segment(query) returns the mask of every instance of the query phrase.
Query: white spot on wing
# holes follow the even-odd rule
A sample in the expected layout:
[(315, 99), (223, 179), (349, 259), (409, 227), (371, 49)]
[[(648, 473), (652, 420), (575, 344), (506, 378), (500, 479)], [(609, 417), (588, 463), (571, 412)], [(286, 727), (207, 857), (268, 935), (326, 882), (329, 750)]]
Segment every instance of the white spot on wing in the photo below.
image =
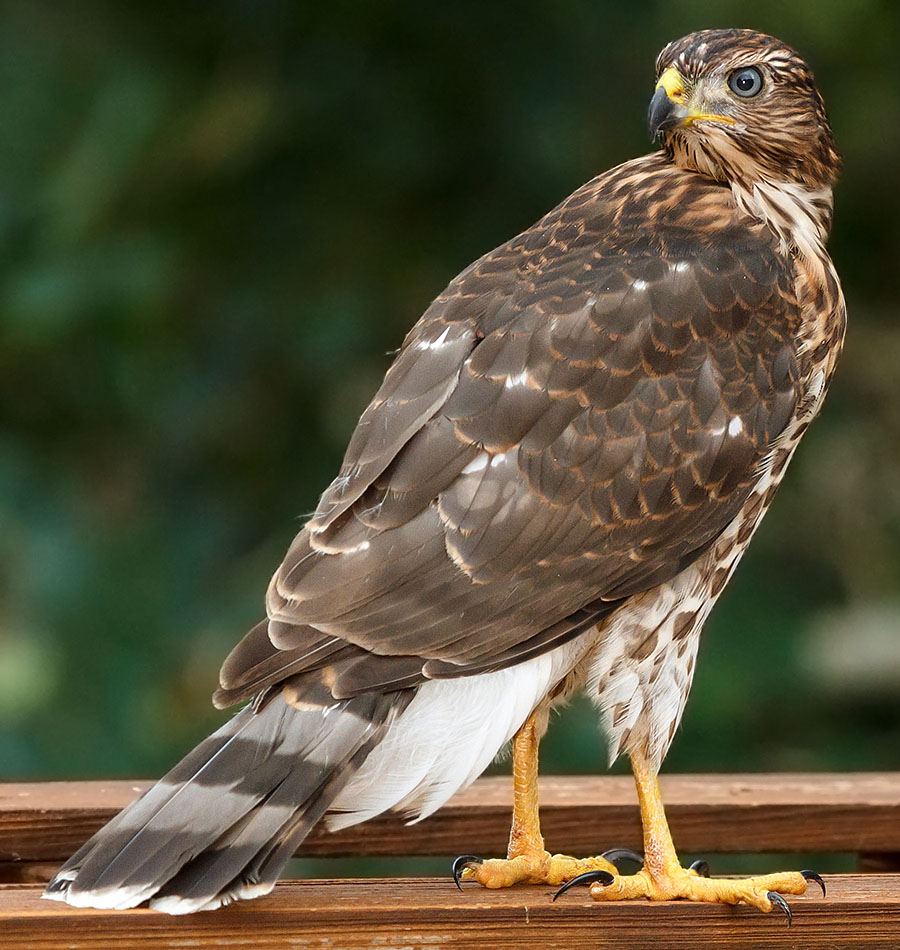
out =
[(490, 462), (490, 457), (487, 452), (483, 452), (478, 455), (462, 469), (462, 474), (465, 475), (475, 473), (484, 470)]
[(527, 373), (524, 371), (514, 376), (507, 376), (504, 383), (505, 388), (510, 388), (523, 386), (527, 385), (528, 378)]
[(742, 419), (738, 416), (734, 416), (730, 421), (727, 428), (728, 435), (732, 437), (738, 436), (743, 430), (743, 424)]
[(416, 343), (416, 349), (423, 351), (430, 350), (436, 350), (441, 348), (446, 345), (450, 327), (448, 325), (439, 337), (432, 341), (423, 340)]
[(647, 289), (648, 285), (647, 281), (640, 279), (636, 279), (633, 283), (633, 288), (638, 291), (643, 291)]
[(495, 467), (501, 465), (506, 461), (508, 453), (500, 453), (493, 455), (488, 452), (481, 452), (461, 470), (461, 474), (466, 475), (476, 473), (485, 470), (488, 466)]

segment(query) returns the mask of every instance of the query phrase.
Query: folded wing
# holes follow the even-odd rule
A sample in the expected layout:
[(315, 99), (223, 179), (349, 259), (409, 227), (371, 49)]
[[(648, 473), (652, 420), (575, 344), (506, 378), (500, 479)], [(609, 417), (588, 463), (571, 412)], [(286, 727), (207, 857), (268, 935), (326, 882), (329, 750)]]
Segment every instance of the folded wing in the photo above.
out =
[(673, 577), (711, 544), (744, 504), (779, 436), (793, 415), (798, 397), (795, 337), (799, 319), (790, 273), (764, 236), (733, 229), (724, 241), (695, 228), (623, 235), (603, 215), (602, 202), (585, 218), (584, 196), (578, 192), (539, 224), (469, 267), (436, 300), (410, 334), (351, 440), (341, 471), (294, 542), (268, 589), (268, 619), (240, 643), (223, 667), (217, 703), (233, 702), (288, 677), (326, 682), (336, 698), (412, 685), (426, 678), (465, 675), (518, 662), (582, 632), (627, 597)]

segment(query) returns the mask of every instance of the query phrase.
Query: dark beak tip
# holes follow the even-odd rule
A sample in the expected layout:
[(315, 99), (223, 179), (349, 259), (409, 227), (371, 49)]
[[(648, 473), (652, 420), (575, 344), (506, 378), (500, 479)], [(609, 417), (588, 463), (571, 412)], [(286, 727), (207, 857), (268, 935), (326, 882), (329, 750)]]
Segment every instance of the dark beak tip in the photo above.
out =
[(660, 131), (667, 127), (667, 121), (672, 119), (674, 104), (664, 88), (660, 87), (653, 93), (648, 110), (648, 129), (651, 141), (656, 140)]
[(657, 138), (659, 132), (671, 130), (682, 127), (692, 114), (685, 105), (672, 99), (662, 86), (654, 92), (648, 111), (648, 125), (651, 139)]

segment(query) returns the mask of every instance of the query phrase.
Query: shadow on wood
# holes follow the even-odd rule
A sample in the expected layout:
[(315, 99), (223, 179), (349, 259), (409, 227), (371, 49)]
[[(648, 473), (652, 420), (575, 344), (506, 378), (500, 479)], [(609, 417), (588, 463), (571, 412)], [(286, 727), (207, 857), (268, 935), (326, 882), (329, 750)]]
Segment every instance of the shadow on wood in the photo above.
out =
[(144, 950), (178, 947), (199, 950), (229, 946), (252, 950), (282, 950), (286, 947), (371, 948), (455, 947), (528, 948), (571, 950), (644, 950), (655, 945), (664, 950), (802, 948), (806, 950), (892, 950), (900, 944), (900, 876), (848, 875), (829, 878), (827, 899), (812, 888), (807, 897), (791, 899), (795, 919), (790, 929), (781, 914), (764, 915), (752, 908), (694, 904), (689, 902), (597, 904), (584, 892), (568, 894), (557, 903), (551, 902), (552, 888), (522, 886), (502, 891), (488, 891), (469, 885), (462, 894), (450, 882), (425, 880), (284, 882), (268, 897), (186, 917), (172, 917), (150, 910), (116, 911), (78, 910), (39, 898), (39, 887), (0, 887), (0, 931), (4, 950), (115, 950), (138, 945)]

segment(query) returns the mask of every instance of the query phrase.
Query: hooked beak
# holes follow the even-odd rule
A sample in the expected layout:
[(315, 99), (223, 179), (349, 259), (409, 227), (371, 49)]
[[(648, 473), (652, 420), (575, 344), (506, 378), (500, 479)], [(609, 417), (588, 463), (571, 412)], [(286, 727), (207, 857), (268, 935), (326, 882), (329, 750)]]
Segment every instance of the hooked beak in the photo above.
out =
[(648, 113), (648, 124), (651, 140), (655, 140), (659, 132), (676, 128), (686, 123), (690, 115), (689, 111), (681, 104), (672, 99), (664, 87), (658, 86), (650, 102)]

